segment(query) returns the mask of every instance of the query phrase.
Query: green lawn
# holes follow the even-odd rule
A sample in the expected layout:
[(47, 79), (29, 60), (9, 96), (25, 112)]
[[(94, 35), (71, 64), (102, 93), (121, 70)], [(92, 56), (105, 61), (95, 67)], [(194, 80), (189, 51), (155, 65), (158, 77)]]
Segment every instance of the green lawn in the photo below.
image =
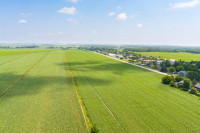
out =
[(160, 57), (162, 59), (175, 59), (179, 61), (179, 60), (186, 61), (200, 61), (200, 54), (185, 53), (181, 52), (180, 53), (166, 52), (134, 52), (141, 55), (143, 55), (156, 57)]
[(145, 70), (123, 63), (111, 59), (91, 52), (81, 51), (72, 51), (70, 50), (66, 52), (82, 96), (92, 120), (102, 132), (174, 132), (178, 133), (189, 132), (200, 132), (200, 102), (199, 98), (174, 88), (162, 84), (161, 81), (162, 75)]
[[(8, 133), (21, 132), (25, 133), (36, 132), (60, 133), (69, 132), (87, 132), (86, 125), (82, 114), (78, 100), (74, 87), (69, 71), (66, 66), (61, 66), (58, 64), (65, 62), (65, 57), (63, 51), (59, 51), (55, 52), (51, 52), (44, 58), (34, 67), (20, 80), (3, 95), (0, 99), (0, 112), (1, 116), (0, 121), (0, 133)], [(0, 66), (0, 80), (1, 84), (0, 89), (0, 93), (5, 89), (23, 74), (27, 70), (34, 64), (40, 60), (46, 53), (35, 53), (29, 54), (19, 59), (9, 63)]]

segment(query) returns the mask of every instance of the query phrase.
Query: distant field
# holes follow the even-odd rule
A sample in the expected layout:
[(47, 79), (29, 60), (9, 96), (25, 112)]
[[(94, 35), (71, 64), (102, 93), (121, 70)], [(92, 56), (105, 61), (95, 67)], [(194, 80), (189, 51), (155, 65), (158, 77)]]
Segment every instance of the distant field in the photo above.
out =
[(141, 132), (174, 132), (178, 133), (189, 132), (199, 132), (200, 128), (199, 124), (200, 122), (200, 102), (198, 97), (186, 93), (174, 88), (162, 84), (161, 81), (162, 75), (145, 70), (123, 63), (111, 59), (91, 52), (77, 51), (66, 51), (70, 63), (78, 85), (93, 122), (96, 123), (101, 132)]
[(181, 59), (183, 61), (200, 61), (200, 54), (184, 53), (183, 52), (181, 53), (163, 52), (135, 52), (135, 53), (148, 56), (159, 57), (162, 59), (174, 59), (179, 60)]
[(4, 55), (17, 54), (29, 53), (38, 52), (49, 51), (51, 50), (45, 49), (0, 49), (0, 55)]

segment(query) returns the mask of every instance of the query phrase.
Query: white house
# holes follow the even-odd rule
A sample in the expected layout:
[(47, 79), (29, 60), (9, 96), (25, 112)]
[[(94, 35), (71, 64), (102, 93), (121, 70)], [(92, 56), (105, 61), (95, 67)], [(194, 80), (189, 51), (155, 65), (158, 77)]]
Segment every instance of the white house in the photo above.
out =
[(114, 57), (117, 55), (115, 54), (113, 54), (109, 53), (109, 56)]
[(172, 65), (173, 64), (177, 61), (174, 59), (169, 59), (169, 61)]

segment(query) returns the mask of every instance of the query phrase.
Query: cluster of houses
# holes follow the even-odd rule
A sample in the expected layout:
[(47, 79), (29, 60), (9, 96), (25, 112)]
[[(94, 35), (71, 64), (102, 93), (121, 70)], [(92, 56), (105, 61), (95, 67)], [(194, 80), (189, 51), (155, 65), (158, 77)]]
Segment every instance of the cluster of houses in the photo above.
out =
[[(198, 83), (195, 85), (190, 86), (193, 88), (196, 88), (199, 93), (200, 91), (200, 84)], [(176, 85), (183, 85), (184, 83), (183, 79), (182, 81), (178, 82), (175, 82)]]
[[(146, 66), (154, 67), (152, 66), (156, 64), (159, 68), (161, 64), (166, 62), (167, 60), (168, 59), (160, 60), (160, 58), (155, 58), (152, 60), (143, 60), (143, 58), (141, 58), (140, 61), (142, 62), (141, 65)], [(175, 59), (170, 59), (168, 60), (172, 65), (177, 61)], [(147, 57), (148, 59), (148, 56)]]
[(104, 52), (98, 50), (97, 52), (101, 54), (106, 55), (112, 57), (121, 59), (125, 59), (125, 57), (123, 55), (117, 54), (112, 53)]
[[(161, 60), (161, 59), (157, 57), (153, 57), (141, 55), (135, 55), (139, 58), (135, 60), (134, 59), (134, 63), (137, 63), (143, 66), (147, 66), (152, 67), (155, 65), (159, 66), (158, 67), (159, 70), (160, 68), (162, 63), (164, 63), (168, 60), (166, 59)], [(123, 55), (119, 54), (109, 53), (107, 52), (97, 51), (98, 53), (106, 55), (112, 57), (120, 59), (123, 59), (130, 58), (130, 59), (134, 56), (131, 54), (125, 57)], [(185, 78), (186, 78), (187, 72), (188, 71), (181, 71), (177, 73), (177, 75), (182, 76)], [(196, 84), (198, 85), (193, 85), (192, 87), (196, 88), (199, 93), (200, 91), (200, 84)], [(175, 59), (169, 59), (169, 61), (168, 59), (169, 63), (173, 65), (176, 61)], [(182, 81), (178, 82), (175, 83), (178, 85), (183, 85), (184, 82)]]

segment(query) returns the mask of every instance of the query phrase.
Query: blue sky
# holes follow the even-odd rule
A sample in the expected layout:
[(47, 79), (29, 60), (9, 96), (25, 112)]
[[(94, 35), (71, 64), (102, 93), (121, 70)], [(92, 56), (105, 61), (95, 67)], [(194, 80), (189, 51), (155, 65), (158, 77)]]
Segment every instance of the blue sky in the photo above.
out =
[(0, 42), (15, 43), (15, 42), (22, 43), (73, 43), (118, 44), (144, 44), (167, 45), (179, 45), (192, 46), (190, 45), (200, 46), (200, 0), (123, 0), (4, 0), (0, 0)]

